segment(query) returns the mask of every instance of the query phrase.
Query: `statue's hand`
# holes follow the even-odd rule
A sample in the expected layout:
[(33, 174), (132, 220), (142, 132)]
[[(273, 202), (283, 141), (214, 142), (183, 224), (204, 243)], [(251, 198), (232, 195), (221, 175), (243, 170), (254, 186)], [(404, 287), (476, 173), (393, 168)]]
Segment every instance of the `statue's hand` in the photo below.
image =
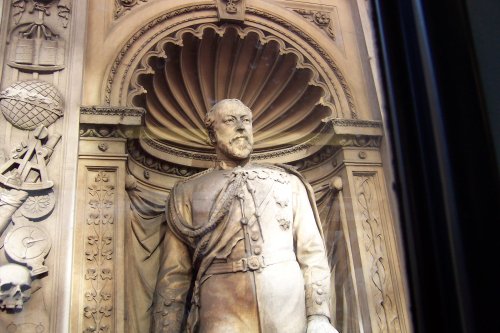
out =
[(327, 317), (320, 315), (313, 315), (308, 318), (307, 333), (338, 333), (338, 332), (330, 323)]

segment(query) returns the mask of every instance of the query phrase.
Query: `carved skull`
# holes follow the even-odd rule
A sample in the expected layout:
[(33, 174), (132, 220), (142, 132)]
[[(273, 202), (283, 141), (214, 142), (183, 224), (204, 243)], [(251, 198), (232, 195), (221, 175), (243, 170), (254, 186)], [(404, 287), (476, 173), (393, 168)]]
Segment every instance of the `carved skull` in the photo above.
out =
[(8, 264), (0, 267), (0, 309), (22, 309), (24, 303), (30, 299), (31, 295), (31, 277), (29, 269), (23, 266), (15, 264)]

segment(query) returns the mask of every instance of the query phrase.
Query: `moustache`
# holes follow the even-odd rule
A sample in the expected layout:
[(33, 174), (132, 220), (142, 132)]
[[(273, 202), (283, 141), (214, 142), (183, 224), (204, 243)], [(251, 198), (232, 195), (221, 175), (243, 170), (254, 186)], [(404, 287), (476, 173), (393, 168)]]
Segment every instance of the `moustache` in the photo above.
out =
[(245, 141), (249, 142), (249, 140), (248, 136), (242, 135), (238, 136), (237, 136), (231, 139), (230, 142), (231, 143), (232, 143), (237, 140), (242, 139), (247, 140)]

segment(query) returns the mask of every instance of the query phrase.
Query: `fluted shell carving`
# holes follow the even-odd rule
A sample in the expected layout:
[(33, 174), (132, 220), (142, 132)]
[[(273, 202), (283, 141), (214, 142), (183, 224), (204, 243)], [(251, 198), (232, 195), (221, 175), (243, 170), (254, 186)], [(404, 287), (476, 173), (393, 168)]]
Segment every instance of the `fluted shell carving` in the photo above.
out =
[(313, 66), (293, 47), (277, 37), (265, 34), (259, 30), (231, 25), (217, 26), (209, 23), (195, 28), (187, 28), (161, 40), (142, 57), (141, 64), (134, 74), (129, 89), (128, 105), (144, 107), (147, 111), (145, 122), (145, 132), (150, 142), (154, 140), (156, 149), (163, 146), (190, 152), (195, 156), (202, 154), (212, 154), (214, 149), (210, 147), (203, 120), (207, 111), (218, 101), (225, 98), (238, 98), (253, 110), (255, 154), (284, 151), (295, 151), (306, 148), (319, 136), (324, 134), (327, 125), (323, 119), (337, 116), (333, 99), (323, 78)]

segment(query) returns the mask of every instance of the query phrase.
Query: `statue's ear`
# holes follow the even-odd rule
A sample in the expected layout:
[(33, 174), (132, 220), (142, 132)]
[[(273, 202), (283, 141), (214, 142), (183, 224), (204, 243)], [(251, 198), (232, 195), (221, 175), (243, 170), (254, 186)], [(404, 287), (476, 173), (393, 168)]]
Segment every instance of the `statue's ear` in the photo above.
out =
[(211, 128), (209, 131), (208, 129), (208, 136), (210, 140), (210, 141), (214, 146), (217, 143), (215, 131), (214, 132)]

